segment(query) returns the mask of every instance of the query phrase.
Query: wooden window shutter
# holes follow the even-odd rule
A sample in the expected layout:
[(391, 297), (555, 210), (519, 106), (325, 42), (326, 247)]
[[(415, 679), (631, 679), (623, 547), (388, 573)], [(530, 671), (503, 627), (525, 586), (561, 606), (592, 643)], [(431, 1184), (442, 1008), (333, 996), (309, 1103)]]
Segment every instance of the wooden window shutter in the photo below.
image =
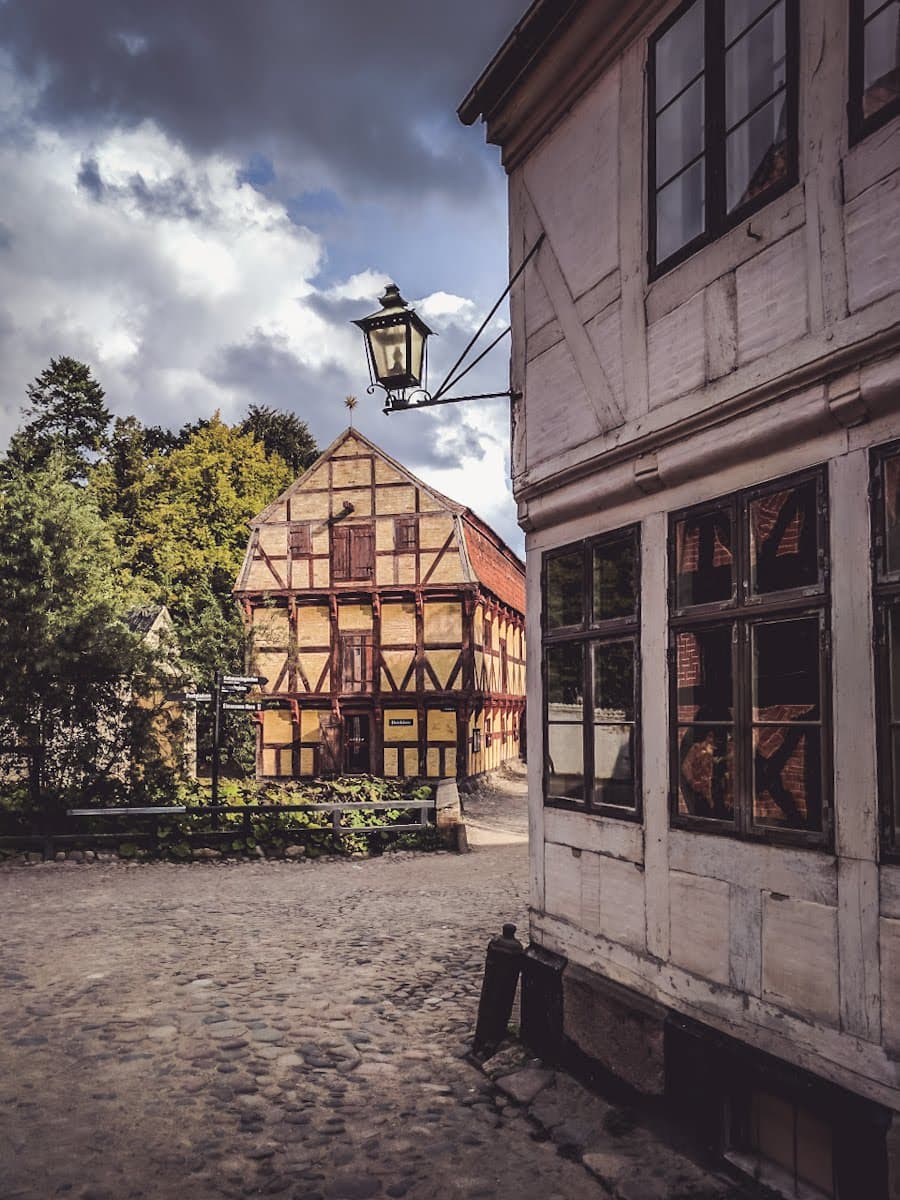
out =
[(295, 524), (290, 527), (289, 534), (289, 546), (290, 556), (294, 559), (311, 554), (311, 539), (310, 528), (308, 524)]
[(374, 539), (372, 527), (357, 526), (349, 528), (350, 538), (350, 579), (372, 579), (374, 575)]
[(337, 527), (332, 529), (332, 567), (333, 577), (335, 581), (347, 580), (351, 578), (350, 571), (350, 529), (346, 527)]

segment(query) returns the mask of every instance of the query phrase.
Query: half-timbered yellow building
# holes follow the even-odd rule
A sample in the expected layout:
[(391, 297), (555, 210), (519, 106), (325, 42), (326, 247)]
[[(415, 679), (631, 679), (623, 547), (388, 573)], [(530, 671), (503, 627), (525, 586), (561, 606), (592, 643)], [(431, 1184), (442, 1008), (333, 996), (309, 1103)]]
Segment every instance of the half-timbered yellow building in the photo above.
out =
[(250, 629), (252, 668), (267, 679), (263, 692), (290, 701), (280, 710), (260, 712), (257, 770), (261, 778), (307, 777), (332, 773), (368, 773), (393, 777), (467, 777), (492, 768), (517, 753), (525, 699), (524, 565), (499, 537), (470, 510), (430, 488), (358, 432), (349, 428), (277, 499), (251, 522), (251, 537), (234, 593)]

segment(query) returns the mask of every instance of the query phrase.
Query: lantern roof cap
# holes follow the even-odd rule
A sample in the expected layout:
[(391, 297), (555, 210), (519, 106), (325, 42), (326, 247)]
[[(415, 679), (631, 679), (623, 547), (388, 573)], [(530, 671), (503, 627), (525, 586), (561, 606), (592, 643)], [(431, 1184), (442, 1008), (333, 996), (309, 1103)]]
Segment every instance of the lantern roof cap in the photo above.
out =
[(421, 332), (431, 335), (435, 332), (429, 328), (416, 311), (402, 296), (398, 286), (394, 283), (389, 283), (380, 299), (381, 308), (365, 317), (354, 320), (353, 323), (365, 331), (371, 324), (386, 316), (396, 321), (397, 315), (401, 312), (407, 313)]

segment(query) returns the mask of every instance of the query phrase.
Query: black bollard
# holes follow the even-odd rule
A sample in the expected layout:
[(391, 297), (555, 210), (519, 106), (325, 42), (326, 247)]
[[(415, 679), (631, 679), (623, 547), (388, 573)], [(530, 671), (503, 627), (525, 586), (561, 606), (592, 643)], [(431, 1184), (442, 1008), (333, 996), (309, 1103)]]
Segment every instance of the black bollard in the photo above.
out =
[(512, 1010), (519, 976), (521, 972), (524, 952), (523, 944), (515, 938), (516, 925), (509, 923), (503, 925), (502, 935), (491, 940), (487, 949), (484, 976), (480, 998), (473, 1048), (473, 1054), (480, 1059), (488, 1058), (504, 1040)]

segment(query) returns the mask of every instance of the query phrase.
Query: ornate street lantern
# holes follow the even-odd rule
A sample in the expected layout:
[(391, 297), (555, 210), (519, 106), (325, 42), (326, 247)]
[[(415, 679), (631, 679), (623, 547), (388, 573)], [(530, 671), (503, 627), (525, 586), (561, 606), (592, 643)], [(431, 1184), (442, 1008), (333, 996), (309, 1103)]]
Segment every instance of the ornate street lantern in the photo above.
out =
[(532, 257), (537, 253), (544, 239), (543, 232), (533, 245), (504, 290), (443, 381), (433, 394), (428, 392), (425, 385), (426, 339), (433, 333), (401, 296), (395, 283), (388, 285), (381, 299), (381, 309), (371, 315), (353, 322), (365, 335), (371, 379), (369, 394), (380, 388), (386, 393), (385, 413), (412, 408), (419, 408), (462, 401), (501, 398), (518, 398), (519, 394), (509, 391), (463, 396), (451, 396), (446, 394), (486, 356), (511, 329), (505, 327), (474, 360), (463, 366), (469, 354)]
[(379, 385), (387, 391), (389, 399), (396, 406), (405, 406), (405, 390), (423, 388), (426, 338), (433, 332), (401, 296), (397, 285), (389, 284), (380, 300), (382, 307), (377, 312), (353, 322), (364, 332), (373, 385)]

